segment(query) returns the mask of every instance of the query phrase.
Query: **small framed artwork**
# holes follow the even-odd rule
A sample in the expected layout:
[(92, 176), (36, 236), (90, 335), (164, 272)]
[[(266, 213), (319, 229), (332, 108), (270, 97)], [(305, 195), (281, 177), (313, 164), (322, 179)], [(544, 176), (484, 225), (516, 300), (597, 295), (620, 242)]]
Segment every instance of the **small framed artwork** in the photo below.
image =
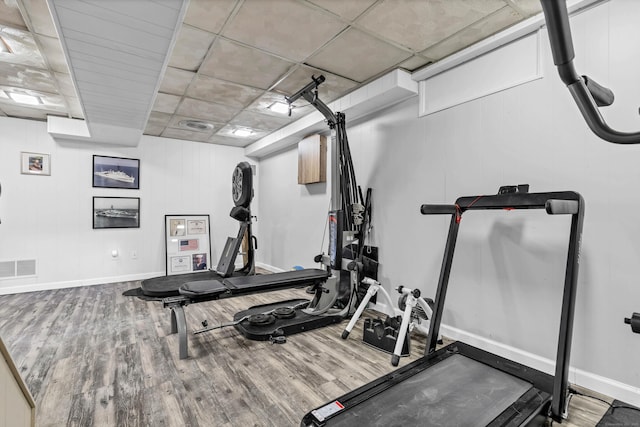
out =
[(127, 158), (93, 155), (93, 187), (106, 188), (139, 189), (140, 175), (140, 160)]
[(140, 198), (116, 197), (93, 197), (93, 229), (121, 228), (140, 228)]
[(51, 173), (51, 164), (50, 155), (48, 154), (25, 152), (21, 152), (21, 173), (31, 175), (42, 175), (49, 176)]
[(210, 220), (209, 215), (165, 215), (166, 273), (167, 276), (194, 272), (207, 271), (211, 269), (210, 263), (211, 259), (210, 228)]

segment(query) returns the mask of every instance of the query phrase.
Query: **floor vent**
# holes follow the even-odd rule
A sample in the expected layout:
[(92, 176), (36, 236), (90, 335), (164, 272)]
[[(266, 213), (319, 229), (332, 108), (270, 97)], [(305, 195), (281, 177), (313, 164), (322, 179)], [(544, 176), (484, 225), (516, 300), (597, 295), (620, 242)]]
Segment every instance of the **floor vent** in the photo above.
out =
[(0, 262), (0, 279), (4, 279), (11, 278), (29, 276), (36, 276), (36, 260), (32, 259), (30, 260), (1, 261)]

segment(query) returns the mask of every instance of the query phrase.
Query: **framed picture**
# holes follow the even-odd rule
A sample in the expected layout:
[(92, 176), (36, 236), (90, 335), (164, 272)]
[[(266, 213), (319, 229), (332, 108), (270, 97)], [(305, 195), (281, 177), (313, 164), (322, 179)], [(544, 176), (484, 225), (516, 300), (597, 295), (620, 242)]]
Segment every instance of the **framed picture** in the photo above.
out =
[(166, 271), (166, 276), (211, 270), (210, 220), (209, 215), (165, 215)]
[(93, 229), (118, 228), (140, 228), (140, 198), (116, 197), (93, 197)]
[(94, 155), (93, 158), (93, 187), (106, 188), (139, 189), (140, 159), (134, 159)]
[(50, 155), (48, 154), (25, 152), (21, 152), (21, 173), (31, 175), (42, 175), (49, 176), (51, 173), (51, 164)]

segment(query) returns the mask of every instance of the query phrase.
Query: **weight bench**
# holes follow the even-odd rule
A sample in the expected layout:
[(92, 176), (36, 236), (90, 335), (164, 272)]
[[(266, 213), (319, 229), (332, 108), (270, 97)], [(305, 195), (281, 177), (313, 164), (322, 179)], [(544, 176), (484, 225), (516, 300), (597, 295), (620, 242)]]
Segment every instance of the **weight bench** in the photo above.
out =
[(178, 333), (179, 339), (179, 358), (184, 359), (188, 357), (188, 343), (186, 318), (184, 309), (187, 305), (233, 297), (284, 289), (312, 286), (321, 286), (329, 277), (329, 272), (321, 269), (305, 269), (262, 275), (228, 278), (217, 280), (208, 280), (187, 282), (179, 288), (179, 296), (168, 297), (163, 299), (163, 307), (171, 309), (171, 334)]

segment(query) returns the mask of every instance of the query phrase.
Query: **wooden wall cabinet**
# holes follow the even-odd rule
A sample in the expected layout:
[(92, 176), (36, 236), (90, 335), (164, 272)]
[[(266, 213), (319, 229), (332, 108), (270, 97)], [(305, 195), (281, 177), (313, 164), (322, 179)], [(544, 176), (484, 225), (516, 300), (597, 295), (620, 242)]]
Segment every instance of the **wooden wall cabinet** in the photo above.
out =
[(326, 182), (327, 145), (325, 136), (321, 135), (312, 135), (305, 138), (298, 143), (298, 184), (308, 184), (322, 182)]
[(35, 427), (35, 403), (30, 393), (22, 379), (9, 353), (2, 340), (0, 338), (0, 426), (13, 427)]

